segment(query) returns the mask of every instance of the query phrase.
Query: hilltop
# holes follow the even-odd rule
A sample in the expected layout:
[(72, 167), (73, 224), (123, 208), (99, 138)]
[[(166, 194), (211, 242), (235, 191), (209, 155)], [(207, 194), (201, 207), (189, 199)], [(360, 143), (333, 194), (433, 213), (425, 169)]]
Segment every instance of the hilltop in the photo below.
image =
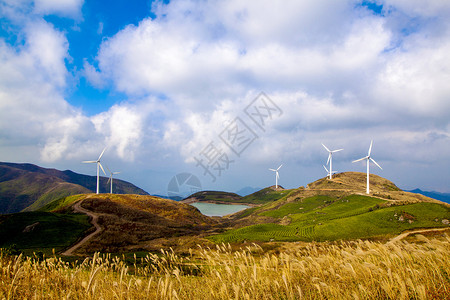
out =
[[(61, 171), (54, 169), (43, 168), (32, 164), (21, 164), (0, 162), (0, 214), (7, 213), (13, 213), (23, 211), (34, 211), (59, 198), (71, 195), (89, 193), (94, 192), (96, 188), (96, 176), (91, 176), (79, 174), (69, 170)], [(148, 195), (148, 193), (130, 183), (118, 179), (114, 179), (114, 192), (121, 194), (137, 194)], [(100, 177), (100, 188), (101, 192), (105, 192), (109, 191), (108, 178), (104, 177)]]

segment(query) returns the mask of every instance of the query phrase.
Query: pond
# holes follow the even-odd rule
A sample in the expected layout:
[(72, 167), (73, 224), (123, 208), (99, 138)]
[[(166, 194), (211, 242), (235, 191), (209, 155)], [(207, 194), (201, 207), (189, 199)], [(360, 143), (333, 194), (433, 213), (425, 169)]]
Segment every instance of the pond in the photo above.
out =
[(219, 216), (221, 217), (230, 214), (235, 213), (250, 207), (250, 206), (245, 205), (229, 204), (218, 204), (212, 203), (198, 202), (197, 202), (189, 204), (195, 207), (203, 214), (207, 216)]

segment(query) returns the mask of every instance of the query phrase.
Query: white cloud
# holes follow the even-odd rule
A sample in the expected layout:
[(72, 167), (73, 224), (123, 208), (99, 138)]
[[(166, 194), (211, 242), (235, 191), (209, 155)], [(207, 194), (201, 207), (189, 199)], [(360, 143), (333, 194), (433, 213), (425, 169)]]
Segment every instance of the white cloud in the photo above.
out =
[(65, 17), (80, 18), (81, 16), (81, 9), (85, 0), (34, 0), (35, 12), (39, 14), (48, 15), (53, 14), (60, 15)]
[[(220, 143), (219, 135), (229, 122), (238, 116), (249, 122), (242, 110), (263, 90), (283, 111), (282, 115), (270, 122), (265, 131), (254, 128), (259, 137), (233, 165), (241, 171), (234, 180), (253, 178), (251, 168), (286, 161), (284, 172), (312, 180), (321, 175), (321, 165), (327, 156), (319, 143), (345, 148), (336, 161), (338, 171), (353, 170), (361, 171), (359, 167), (348, 163), (366, 152), (371, 139), (375, 140), (376, 159), (389, 175), (403, 183), (408, 182), (397, 169), (405, 170), (413, 183), (412, 173), (416, 166), (426, 166), (435, 171), (447, 162), (438, 165), (436, 157), (449, 161), (449, 154), (443, 150), (450, 147), (449, 123), (450, 67), (447, 55), (450, 51), (448, 5), (443, 1), (431, 1), (428, 6), (419, 1), (412, 5), (405, 1), (378, 1), (384, 4), (384, 16), (375, 14), (353, 1), (225, 1), (182, 1), (166, 3), (158, 2), (154, 5), (155, 19), (144, 19), (137, 25), (130, 25), (103, 42), (93, 64), (85, 60), (83, 75), (96, 88), (107, 88), (106, 83), (112, 83), (113, 92), (125, 92), (123, 101), (90, 118), (68, 104), (64, 97), (67, 88), (68, 73), (64, 62), (68, 57), (68, 43), (65, 35), (34, 15), (24, 26), (24, 45), (13, 47), (0, 40), (0, 138), (3, 144), (18, 144), (38, 148), (41, 161), (55, 161), (67, 159), (94, 159), (105, 145), (109, 145), (108, 158), (118, 158), (131, 164), (144, 163), (143, 169), (151, 168), (169, 173), (178, 168), (196, 168), (193, 158), (210, 142)], [(74, 17), (82, 2), (36, 2), (34, 14), (52, 14)], [(440, 173), (423, 179), (430, 185), (444, 174)], [(290, 175), (290, 185), (298, 186), (300, 178)], [(308, 174), (317, 165), (317, 173)]]
[(141, 143), (143, 136), (143, 119), (142, 112), (137, 111), (132, 107), (127, 106), (115, 105), (108, 111), (95, 116), (91, 119), (94, 124), (96, 131), (105, 137), (106, 143), (109, 147), (115, 148), (119, 157), (123, 159), (132, 161), (134, 158), (134, 153)]

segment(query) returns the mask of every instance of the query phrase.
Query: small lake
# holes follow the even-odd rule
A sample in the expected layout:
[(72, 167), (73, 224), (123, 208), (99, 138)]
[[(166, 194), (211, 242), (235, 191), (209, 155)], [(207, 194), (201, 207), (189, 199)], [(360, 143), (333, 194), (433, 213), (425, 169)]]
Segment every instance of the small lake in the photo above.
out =
[(230, 214), (235, 213), (250, 207), (251, 206), (243, 205), (220, 204), (210, 203), (201, 202), (198, 202), (189, 204), (195, 207), (203, 214), (207, 216), (219, 216), (221, 217)]

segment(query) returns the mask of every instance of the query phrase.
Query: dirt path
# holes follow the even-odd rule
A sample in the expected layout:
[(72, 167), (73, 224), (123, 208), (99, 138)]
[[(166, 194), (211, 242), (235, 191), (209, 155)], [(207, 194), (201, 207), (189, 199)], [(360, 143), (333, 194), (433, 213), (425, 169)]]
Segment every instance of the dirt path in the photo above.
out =
[(81, 207), (81, 203), (84, 201), (82, 200), (78, 202), (73, 206), (75, 212), (78, 212), (83, 213), (91, 217), (91, 223), (96, 229), (95, 231), (85, 237), (80, 241), (62, 253), (62, 255), (68, 256), (73, 254), (74, 250), (75, 251), (84, 244), (90, 239), (101, 231), (101, 227), (98, 223), (98, 215), (95, 214)]
[(442, 231), (449, 230), (449, 228), (447, 227), (445, 228), (438, 228), (422, 229), (405, 232), (391, 239), (388, 243), (393, 243), (401, 240), (411, 234), (423, 233), (427, 232), (438, 231)]

